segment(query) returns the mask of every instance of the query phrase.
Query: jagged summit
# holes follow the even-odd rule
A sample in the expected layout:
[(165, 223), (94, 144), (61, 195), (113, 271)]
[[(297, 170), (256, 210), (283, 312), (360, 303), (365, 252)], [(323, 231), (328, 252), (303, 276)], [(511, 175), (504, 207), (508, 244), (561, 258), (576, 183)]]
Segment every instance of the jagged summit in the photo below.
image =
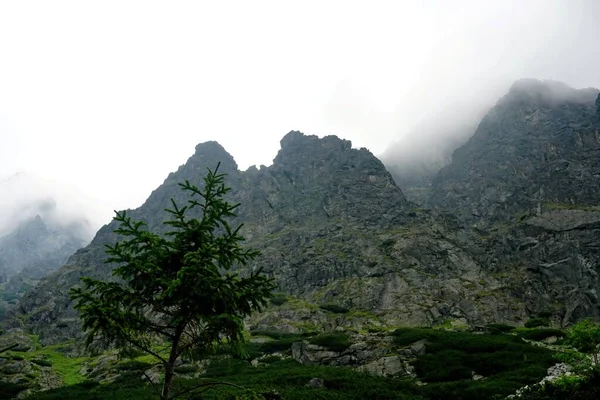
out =
[(335, 135), (328, 135), (322, 138), (315, 135), (307, 135), (299, 131), (293, 130), (288, 133), (281, 139), (280, 144), (282, 150), (287, 148), (291, 146), (306, 145), (320, 143), (326, 143), (331, 144), (335, 143), (339, 145), (340, 149), (344, 150), (348, 150), (352, 148), (352, 143), (348, 140), (342, 139)]

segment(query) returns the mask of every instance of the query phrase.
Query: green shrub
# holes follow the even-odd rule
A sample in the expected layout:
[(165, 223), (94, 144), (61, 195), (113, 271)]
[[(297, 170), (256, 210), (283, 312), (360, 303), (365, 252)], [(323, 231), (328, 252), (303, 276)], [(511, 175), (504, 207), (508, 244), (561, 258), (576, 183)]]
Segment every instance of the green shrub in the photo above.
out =
[(436, 331), (430, 328), (399, 328), (393, 331), (391, 335), (394, 336), (394, 343), (399, 346), (406, 346), (423, 339), (427, 339), (436, 335)]
[(340, 305), (336, 304), (329, 303), (318, 306), (321, 308), (321, 309), (335, 313), (342, 314), (349, 312), (349, 309)]
[(545, 328), (535, 328), (537, 329), (519, 330), (517, 333), (518, 336), (528, 340), (532, 340), (539, 341), (546, 339), (553, 336), (560, 337), (564, 337), (565, 333), (559, 329)]
[(27, 388), (26, 386), (20, 384), (16, 384), (7, 382), (0, 382), (0, 399), (10, 399), (15, 397)]
[(50, 367), (53, 365), (51, 361), (47, 359), (32, 359), (31, 362), (40, 366), (46, 367)]
[(344, 333), (326, 333), (312, 338), (308, 341), (312, 344), (324, 347), (332, 351), (341, 352), (345, 350), (351, 345), (348, 335)]
[(144, 370), (150, 368), (151, 364), (144, 362), (136, 360), (128, 360), (117, 364), (117, 369), (123, 371), (135, 371)]
[(269, 299), (270, 304), (277, 306), (279, 306), (285, 304), (288, 300), (287, 296), (286, 295), (281, 293), (278, 293)]
[(515, 329), (514, 327), (509, 325), (503, 324), (488, 324), (490, 325), (486, 325), (486, 329), (489, 333), (494, 334), (500, 334), (504, 333), (509, 332)]
[(297, 336), (288, 337), (277, 340), (268, 341), (260, 344), (260, 350), (264, 353), (271, 353), (285, 351), (290, 350), (292, 344), (303, 339)]
[(253, 336), (262, 336), (269, 337), (276, 340), (288, 338), (292, 338), (305, 337), (310, 335), (313, 333), (292, 333), (276, 331), (266, 330), (254, 330), (249, 332)]
[(525, 322), (524, 326), (527, 328), (533, 328), (545, 326), (549, 326), (549, 320), (546, 318), (541, 318), (537, 317), (539, 318), (533, 318)]
[[(395, 345), (403, 347), (422, 339), (426, 339), (426, 353), (417, 357), (413, 364), (419, 380), (429, 383), (422, 387), (423, 396), (428, 399), (444, 400), (451, 399), (473, 400), (488, 399), (497, 394), (505, 396), (515, 392), (519, 388), (525, 385), (537, 382), (545, 376), (547, 368), (556, 362), (552, 356), (552, 352), (547, 349), (530, 345), (517, 336), (496, 334), (475, 334), (468, 332), (451, 332), (426, 328), (400, 328), (392, 333)], [(471, 379), (473, 373), (483, 376), (487, 379), (476, 381)], [(497, 331), (509, 329), (499, 325)]]

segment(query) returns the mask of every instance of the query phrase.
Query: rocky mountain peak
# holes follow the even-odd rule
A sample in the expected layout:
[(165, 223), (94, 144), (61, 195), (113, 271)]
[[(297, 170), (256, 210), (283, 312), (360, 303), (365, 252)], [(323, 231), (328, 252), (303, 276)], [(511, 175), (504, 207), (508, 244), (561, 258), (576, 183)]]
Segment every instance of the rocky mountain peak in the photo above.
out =
[(348, 140), (341, 139), (334, 135), (329, 135), (319, 139), (316, 135), (306, 135), (299, 131), (291, 131), (283, 137), (280, 142), (281, 148), (280, 153), (287, 154), (293, 154), (303, 150), (327, 149), (325, 151), (344, 151), (352, 149), (352, 143)]
[(195, 154), (190, 158), (186, 164), (186, 166), (190, 164), (199, 165), (209, 165), (213, 164), (215, 165), (220, 162), (222, 166), (230, 170), (237, 170), (238, 166), (232, 155), (228, 153), (222, 145), (215, 141), (209, 141), (198, 144), (195, 148)]

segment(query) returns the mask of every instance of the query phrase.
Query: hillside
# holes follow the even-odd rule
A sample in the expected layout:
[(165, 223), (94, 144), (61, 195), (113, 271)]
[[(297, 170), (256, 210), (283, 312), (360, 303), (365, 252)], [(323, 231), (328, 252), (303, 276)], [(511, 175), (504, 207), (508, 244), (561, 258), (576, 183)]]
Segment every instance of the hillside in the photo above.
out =
[[(452, 398), (477, 398), (479, 391), (510, 393), (522, 385), (539, 380), (552, 362), (551, 352), (532, 350), (517, 337), (482, 336), (406, 328), (427, 326), (445, 330), (513, 329), (500, 324), (519, 326), (537, 317), (558, 328), (587, 316), (600, 317), (598, 304), (600, 257), (600, 100), (597, 89), (578, 91), (555, 82), (519, 80), (483, 119), (471, 139), (454, 153), (452, 161), (431, 179), (413, 181), (427, 187), (417, 193), (427, 209), (408, 200), (382, 163), (366, 149), (353, 149), (351, 142), (332, 136), (320, 138), (293, 131), (284, 136), (272, 165), (240, 171), (233, 157), (217, 142), (200, 143), (188, 161), (166, 179), (131, 216), (146, 221), (150, 230), (164, 232), (163, 219), (171, 197), (182, 204), (188, 199), (176, 184), (186, 180), (199, 185), (206, 171), (220, 163), (220, 171), (228, 173), (231, 200), (241, 203), (238, 214), (248, 246), (259, 248), (263, 254), (249, 268), (261, 267), (278, 281), (279, 291), (270, 307), (246, 321), (253, 340), (249, 346), (258, 359), (281, 351), (304, 364), (343, 365), (385, 376), (417, 376), (441, 384), (417, 392), (438, 399), (443, 390)], [(71, 255), (64, 266), (42, 279), (1, 322), (11, 338), (28, 341), (27, 360), (12, 360), (30, 368), (36, 357), (51, 358), (69, 368), (64, 372), (51, 368), (51, 387), (80, 382), (97, 369), (96, 364), (104, 365), (102, 374), (121, 365), (113, 356), (105, 355), (99, 360), (81, 357), (81, 326), (67, 294), (82, 276), (109, 278), (112, 265), (105, 264), (105, 244), (117, 241), (112, 221), (100, 229), (90, 244)], [(28, 238), (47, 237), (60, 241), (39, 216), (22, 224), (14, 233), (0, 239), (12, 251), (25, 231)], [(508, 346), (516, 353), (531, 351), (541, 358), (516, 362), (512, 353), (496, 369), (488, 370), (491, 353)], [(481, 371), (495, 376), (502, 388), (463, 382)], [(517, 328), (515, 336), (546, 338), (564, 333), (555, 329), (530, 330)], [(481, 356), (458, 355), (470, 341), (483, 348)], [(303, 367), (278, 362), (290, 373), (306, 373)], [(457, 356), (441, 364), (435, 351)], [(231, 380), (238, 374), (229, 370), (216, 373)], [(517, 366), (527, 372), (524, 376), (512, 372)], [(309, 370), (325, 376), (334, 370)], [(369, 381), (368, 385), (388, 385), (382, 381)], [(136, 383), (134, 393), (147, 393)], [(236, 371), (249, 369), (244, 361)], [(260, 373), (276, 374), (268, 367)], [(412, 396), (414, 387), (403, 387)], [(390, 347), (391, 342), (409, 347)], [(430, 374), (434, 365), (443, 365)]]
[[(293, 130), (281, 140), (281, 149), (271, 166), (239, 171), (233, 158), (216, 141), (197, 145), (195, 154), (163, 183), (132, 216), (145, 220), (151, 229), (160, 230), (163, 212), (170, 198), (185, 201), (176, 183), (186, 180), (200, 182), (205, 170), (220, 162), (235, 201), (241, 202), (239, 217), (244, 223), (249, 245), (260, 248), (263, 253), (257, 263), (278, 280), (280, 291), (306, 301), (284, 311), (267, 313), (250, 322), (252, 326), (296, 331), (309, 327), (389, 325), (431, 325), (448, 324), (471, 326), (494, 322), (522, 323), (533, 314), (549, 313), (556, 324), (565, 324), (584, 315), (597, 315), (595, 290), (600, 290), (595, 274), (598, 223), (597, 198), (598, 138), (595, 108), (596, 89), (577, 91), (555, 82), (518, 81), (507, 95), (485, 116), (473, 137), (455, 153), (451, 164), (444, 168), (433, 181), (429, 200), (433, 213), (408, 202), (383, 165), (366, 149), (353, 149), (350, 142), (331, 136), (320, 139)], [(115, 240), (112, 223), (102, 228), (89, 246), (73, 255), (62, 269), (48, 277), (19, 303), (22, 317), (44, 343), (54, 343), (82, 334), (66, 293), (84, 275), (107, 277), (111, 267), (104, 264), (104, 244)], [(353, 311), (356, 318), (334, 318), (310, 305), (335, 304)]]

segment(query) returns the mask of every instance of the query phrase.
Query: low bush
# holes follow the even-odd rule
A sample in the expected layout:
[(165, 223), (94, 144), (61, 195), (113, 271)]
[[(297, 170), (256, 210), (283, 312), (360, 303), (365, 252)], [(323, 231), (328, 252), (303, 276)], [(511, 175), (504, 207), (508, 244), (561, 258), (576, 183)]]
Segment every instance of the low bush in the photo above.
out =
[(527, 328), (533, 328), (545, 326), (549, 326), (549, 321), (547, 318), (543, 318), (537, 317), (539, 318), (533, 318), (525, 322), (524, 326)]
[(299, 341), (303, 340), (301, 337), (296, 336), (292, 337), (288, 337), (278, 340), (274, 340), (265, 342), (260, 344), (259, 349), (264, 353), (272, 353), (277, 352), (286, 351), (290, 349), (292, 344)]
[(500, 334), (509, 332), (515, 329), (515, 327), (509, 325), (503, 324), (490, 324), (485, 327), (487, 331), (491, 334)]
[(308, 341), (312, 344), (324, 347), (332, 351), (341, 352), (345, 350), (351, 345), (348, 335), (344, 333), (326, 333), (312, 338)]
[[(429, 383), (423, 389), (424, 398), (433, 399), (458, 399), (469, 400), (488, 399), (495, 395), (509, 395), (524, 385), (537, 382), (545, 376), (547, 368), (556, 362), (552, 356), (552, 352), (544, 348), (532, 346), (516, 336), (497, 334), (475, 334), (467, 332), (452, 332), (422, 328), (400, 328), (393, 332), (394, 342), (397, 346), (403, 347), (422, 339), (426, 339), (426, 353), (417, 357), (413, 365), (420, 380)], [(472, 381), (473, 374), (482, 375), (486, 379)], [(500, 325), (496, 331), (509, 329)]]
[(276, 340), (295, 337), (306, 337), (312, 335), (312, 333), (292, 333), (276, 331), (268, 330), (254, 330), (249, 332), (253, 336), (262, 336), (269, 337)]
[(40, 366), (45, 367), (50, 367), (53, 365), (51, 361), (47, 359), (32, 359), (31, 362)]
[(540, 341), (548, 338), (554, 336), (558, 338), (563, 337), (567, 334), (559, 329), (545, 328), (531, 328), (533, 329), (521, 330), (517, 331), (517, 335), (525, 339), (530, 340)]
[(277, 306), (279, 306), (285, 304), (288, 300), (287, 296), (286, 295), (281, 293), (278, 293), (269, 299), (270, 304)]
[(423, 339), (427, 339), (436, 335), (436, 331), (430, 328), (399, 328), (394, 331), (390, 334), (394, 337), (394, 343), (399, 346), (406, 346)]
[(150, 368), (151, 366), (149, 363), (136, 360), (129, 360), (121, 362), (116, 366), (118, 370), (125, 371), (135, 371), (144, 370)]
[(19, 384), (12, 383), (6, 382), (0, 382), (0, 399), (10, 399), (16, 397), (18, 394), (27, 389), (27, 387), (23, 385)]

